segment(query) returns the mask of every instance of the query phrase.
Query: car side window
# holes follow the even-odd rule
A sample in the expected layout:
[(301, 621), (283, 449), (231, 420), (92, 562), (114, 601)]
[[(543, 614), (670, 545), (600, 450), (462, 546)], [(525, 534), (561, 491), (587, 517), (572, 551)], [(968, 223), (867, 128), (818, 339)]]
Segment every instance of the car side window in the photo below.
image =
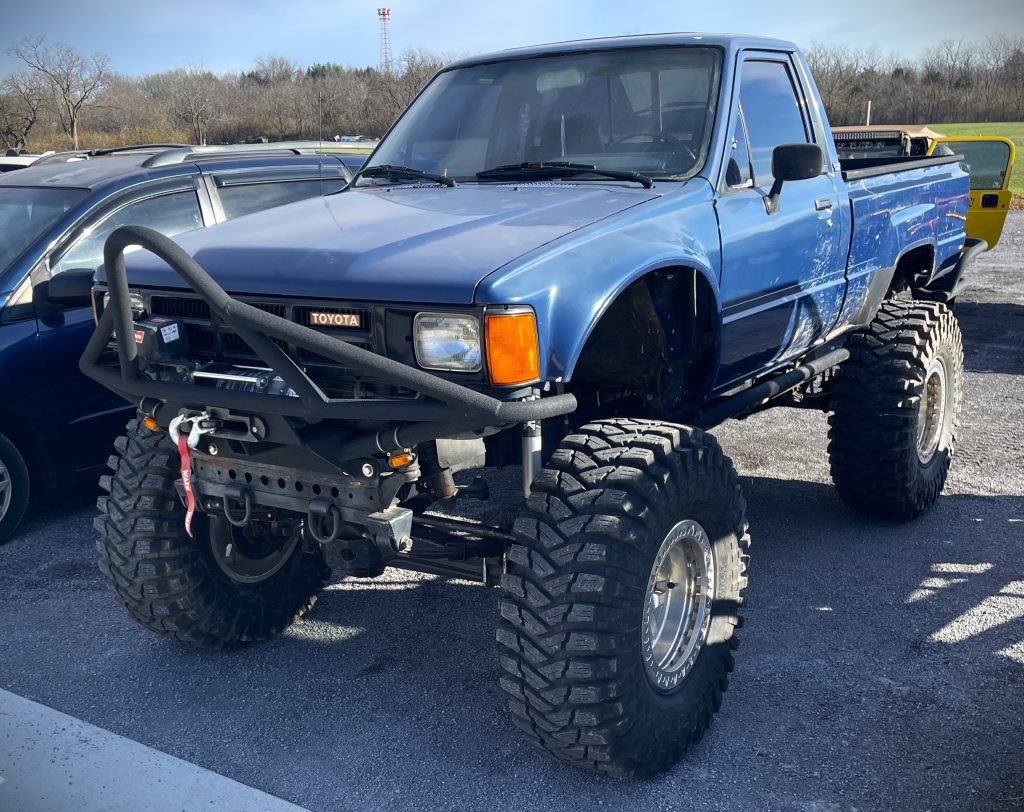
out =
[(787, 64), (779, 61), (749, 60), (743, 64), (740, 89), (740, 102), (749, 139), (754, 180), (757, 187), (770, 186), (774, 179), (771, 168), (773, 151), (778, 145), (811, 142), (800, 106), (793, 77)]
[(1004, 188), (1006, 172), (1009, 170), (1010, 148), (1007, 143), (995, 141), (962, 141), (958, 142), (939, 142), (933, 154), (937, 156), (951, 156), (957, 154), (964, 154), (966, 168), (970, 175), (970, 185), (972, 190), (1000, 190)]
[(225, 216), (229, 220), (252, 213), (323, 194), (327, 194), (338, 191), (346, 185), (347, 181), (335, 175), (331, 177), (309, 179), (251, 183), (238, 183), (218, 187), (218, 193)]
[(742, 105), (737, 110), (733, 126), (732, 137), (729, 147), (729, 153), (726, 172), (726, 182), (729, 187), (736, 188), (746, 187), (752, 183), (752, 174), (747, 134), (743, 116)]
[(169, 237), (204, 226), (197, 196), (194, 191), (182, 191), (159, 195), (130, 203), (118, 209), (96, 224), (92, 225), (58, 261), (51, 265), (51, 273), (55, 274), (72, 269), (99, 269), (103, 263), (103, 249), (106, 239), (115, 229), (128, 224), (147, 226)]

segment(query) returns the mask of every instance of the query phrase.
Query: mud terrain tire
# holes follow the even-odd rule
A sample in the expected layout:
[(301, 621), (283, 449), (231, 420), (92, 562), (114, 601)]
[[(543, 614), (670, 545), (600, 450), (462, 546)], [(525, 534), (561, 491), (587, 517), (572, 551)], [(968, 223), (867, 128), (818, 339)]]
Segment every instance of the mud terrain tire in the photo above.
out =
[(835, 389), (828, 444), (832, 478), (842, 499), (849, 507), (869, 516), (901, 520), (915, 519), (934, 504), (945, 484), (959, 426), (963, 383), (963, 349), (958, 321), (948, 307), (939, 303), (897, 299), (884, 301), (872, 324), (851, 336), (848, 345), (852, 356), (841, 365)]
[(319, 553), (306, 552), (299, 543), (283, 566), (263, 581), (247, 584), (231, 579), (215, 561), (210, 545), (211, 519), (197, 511), (194, 524), (195, 539), (189, 537), (184, 530), (184, 510), (174, 487), (180, 475), (178, 453), (166, 433), (151, 431), (133, 420), (127, 427), (127, 435), (118, 439), (108, 464), (114, 475), (101, 477), (100, 486), (110, 494), (99, 498), (97, 519), (99, 567), (115, 597), (131, 617), (150, 630), (204, 650), (223, 650), (272, 637), (309, 610), (331, 572)]
[[(657, 421), (619, 419), (590, 423), (565, 439), (535, 480), (532, 493), (515, 526), (500, 603), (499, 662), (513, 720), (536, 747), (580, 768), (621, 776), (648, 776), (670, 767), (704, 734), (719, 707), (732, 665), (749, 548), (744, 502), (733, 467), (713, 437), (696, 429)], [(694, 589), (706, 608), (684, 637), (669, 635), (668, 657), (678, 670), (660, 669), (651, 653), (653, 627), (650, 601), (681, 585), (656, 579), (665, 550), (680, 540), (678, 527), (699, 527), (706, 531), (694, 568), (714, 590)], [(691, 595), (689, 588), (671, 595)]]

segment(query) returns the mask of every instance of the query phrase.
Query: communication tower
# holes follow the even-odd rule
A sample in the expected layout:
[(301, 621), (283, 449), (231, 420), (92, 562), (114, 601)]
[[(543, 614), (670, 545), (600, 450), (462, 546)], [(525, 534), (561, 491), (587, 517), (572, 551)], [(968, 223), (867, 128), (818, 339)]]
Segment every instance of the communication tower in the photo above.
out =
[(378, 8), (377, 10), (380, 26), (380, 46), (379, 69), (381, 73), (390, 74), (393, 70), (393, 63), (391, 49), (389, 28), (391, 13), (391, 8)]

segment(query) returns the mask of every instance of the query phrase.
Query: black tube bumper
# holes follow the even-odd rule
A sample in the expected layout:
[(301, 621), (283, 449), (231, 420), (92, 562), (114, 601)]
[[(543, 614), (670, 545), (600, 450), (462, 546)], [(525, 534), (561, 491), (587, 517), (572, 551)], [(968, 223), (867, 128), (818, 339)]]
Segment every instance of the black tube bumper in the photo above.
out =
[[(325, 420), (355, 420), (398, 425), (341, 443), (342, 460), (390, 451), (445, 436), (560, 416), (576, 410), (575, 396), (564, 394), (527, 401), (503, 401), (304, 327), (231, 298), (182, 248), (158, 232), (141, 226), (126, 226), (113, 231), (103, 247), (110, 299), (80, 360), (81, 372), (134, 403), (152, 400), (203, 408), (214, 407), (250, 414), (292, 417), (313, 423)], [(152, 379), (140, 372), (124, 257), (125, 248), (138, 245), (163, 259), (260, 358), (296, 392), (296, 397), (237, 391)], [(413, 400), (383, 399), (332, 399), (325, 396), (299, 366), (273, 339), (292, 344), (354, 369), (420, 393), (424, 397)], [(101, 355), (115, 336), (120, 370), (100, 364)]]

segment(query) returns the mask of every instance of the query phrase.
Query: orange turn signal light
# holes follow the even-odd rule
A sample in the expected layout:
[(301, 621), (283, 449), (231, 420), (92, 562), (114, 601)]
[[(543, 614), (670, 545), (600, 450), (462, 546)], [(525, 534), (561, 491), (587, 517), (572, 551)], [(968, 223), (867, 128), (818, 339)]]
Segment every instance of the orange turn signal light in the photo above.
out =
[(416, 458), (412, 452), (407, 450), (391, 453), (388, 457), (388, 464), (391, 469), (400, 469), (412, 464)]
[(539, 376), (539, 353), (536, 320), (533, 312), (485, 314), (485, 338), (490, 382), (495, 385), (513, 385), (534, 382)]
[(159, 426), (155, 419), (151, 416), (146, 415), (143, 419), (143, 424), (149, 431), (156, 432), (160, 430)]

